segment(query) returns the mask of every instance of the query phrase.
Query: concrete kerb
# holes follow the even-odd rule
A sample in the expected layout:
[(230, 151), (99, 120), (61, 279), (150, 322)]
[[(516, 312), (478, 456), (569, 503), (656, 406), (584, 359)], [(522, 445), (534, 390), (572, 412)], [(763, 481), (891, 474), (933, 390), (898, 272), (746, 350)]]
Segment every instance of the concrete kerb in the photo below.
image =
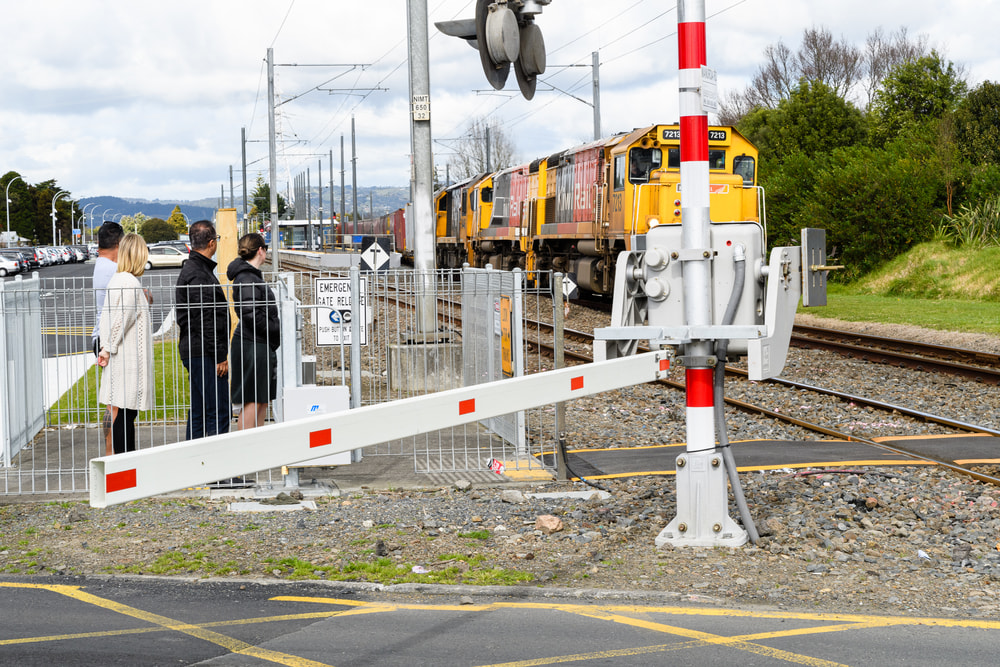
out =
[[(211, 578), (173, 577), (158, 575), (95, 575), (74, 575), (74, 581), (87, 579), (106, 582), (122, 581), (147, 582), (184, 582), (201, 585), (276, 586), (286, 587), (319, 588), (348, 595), (375, 594), (439, 597), (508, 598), (525, 600), (554, 599), (602, 601), (628, 601), (655, 604), (672, 604), (681, 603), (721, 605), (723, 600), (711, 596), (673, 591), (621, 590), (586, 588), (567, 588), (524, 586), (475, 586), (464, 584), (384, 584), (365, 582), (331, 581), (318, 580), (294, 581), (272, 578)], [(44, 579), (58, 579), (50, 576)]]

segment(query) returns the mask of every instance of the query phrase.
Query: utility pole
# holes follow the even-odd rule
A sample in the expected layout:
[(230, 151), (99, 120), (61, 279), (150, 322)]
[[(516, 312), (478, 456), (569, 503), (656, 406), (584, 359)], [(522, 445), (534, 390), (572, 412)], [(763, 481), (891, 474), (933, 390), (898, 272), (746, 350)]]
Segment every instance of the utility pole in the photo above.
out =
[(268, 107), (269, 153), (269, 178), (270, 212), (272, 255), (272, 264), (276, 274), (279, 270), (280, 230), (278, 220), (278, 209), (276, 175), (276, 148), (275, 125), (274, 76), (273, 49), (268, 47), (267, 53)]
[(411, 135), (414, 175), (413, 218), (414, 228), (414, 270), (418, 272), (418, 287), (416, 303), (418, 333), (430, 337), (437, 332), (435, 268), (435, 247), (433, 207), (433, 168), (428, 33), (427, 0), (408, 0), (408, 29), (411, 106)]
[(356, 164), (357, 160), (356, 153), (355, 119), (352, 114), (351, 124), (352, 146), (352, 159), (351, 157), (352, 166), (352, 234), (356, 233), (357, 229), (358, 206), (357, 199), (357, 173)]
[(323, 231), (323, 207), (322, 184), (322, 162), (320, 158), (318, 161), (318, 174), (317, 178), (318, 198), (318, 215), (319, 233), (322, 245), (322, 239), (324, 238)]
[(341, 242), (343, 244), (343, 235), (346, 231), (347, 227), (346, 222), (346, 208), (345, 199), (346, 195), (345, 182), (345, 167), (344, 136), (342, 133), (340, 144), (340, 158), (341, 192), (341, 222), (340, 226)]
[(334, 226), (335, 223), (336, 211), (334, 199), (334, 182), (333, 159), (333, 150), (330, 148), (329, 157), (329, 170), (330, 178), (329, 182), (330, 196), (330, 224), (333, 229), (333, 233), (337, 232)]
[(593, 108), (594, 130), (594, 141), (598, 140), (602, 137), (601, 130), (600, 93), (599, 60), (599, 52), (596, 51), (592, 53), (592, 90)]
[(243, 205), (242, 218), (245, 226), (248, 213), (247, 203), (247, 175), (246, 152), (246, 129), (244, 126), (241, 130), (242, 164), (242, 183)]

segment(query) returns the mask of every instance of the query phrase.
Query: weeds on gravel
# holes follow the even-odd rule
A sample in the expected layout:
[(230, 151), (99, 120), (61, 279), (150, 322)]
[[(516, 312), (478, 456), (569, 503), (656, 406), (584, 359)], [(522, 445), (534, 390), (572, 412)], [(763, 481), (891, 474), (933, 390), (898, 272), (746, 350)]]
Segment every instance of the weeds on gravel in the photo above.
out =
[(207, 576), (223, 576), (233, 574), (247, 574), (249, 570), (241, 570), (236, 562), (231, 560), (221, 565), (206, 559), (205, 551), (187, 555), (173, 551), (161, 555), (149, 565), (138, 564), (126, 566), (119, 566), (114, 569), (124, 573), (166, 575), (188, 572), (198, 573)]
[(459, 533), (457, 537), (480, 540), (485, 540), (489, 539), (490, 535), (490, 530), (478, 530), (464, 533)]

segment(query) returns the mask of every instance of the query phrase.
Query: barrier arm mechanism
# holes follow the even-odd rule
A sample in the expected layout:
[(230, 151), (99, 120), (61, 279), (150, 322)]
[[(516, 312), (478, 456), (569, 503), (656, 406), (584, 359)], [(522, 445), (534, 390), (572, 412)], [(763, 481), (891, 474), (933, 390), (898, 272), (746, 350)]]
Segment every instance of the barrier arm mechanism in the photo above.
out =
[(296, 463), (354, 449), (549, 404), (661, 379), (669, 373), (669, 355), (663, 350), (451, 390), (330, 414), (128, 453), (92, 459), (90, 463), (91, 506), (101, 508), (216, 480)]

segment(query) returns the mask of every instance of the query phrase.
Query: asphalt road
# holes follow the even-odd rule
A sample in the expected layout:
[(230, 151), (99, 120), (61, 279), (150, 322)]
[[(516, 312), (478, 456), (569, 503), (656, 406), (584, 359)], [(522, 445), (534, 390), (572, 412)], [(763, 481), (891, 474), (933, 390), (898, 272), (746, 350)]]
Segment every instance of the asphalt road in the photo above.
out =
[(601, 600), (582, 592), (525, 588), (506, 589), (509, 593), (463, 587), (424, 587), (428, 592), (380, 592), (310, 583), (191, 581), (144, 578), (81, 579), (77, 578), (0, 578), (5, 621), (0, 625), (0, 663), (23, 666), (82, 665), (267, 665), (312, 666), (517, 665), (782, 664), (835, 665), (994, 664), (1000, 624), (993, 620), (891, 617), (726, 607), (707, 599), (695, 601), (664, 592)]

